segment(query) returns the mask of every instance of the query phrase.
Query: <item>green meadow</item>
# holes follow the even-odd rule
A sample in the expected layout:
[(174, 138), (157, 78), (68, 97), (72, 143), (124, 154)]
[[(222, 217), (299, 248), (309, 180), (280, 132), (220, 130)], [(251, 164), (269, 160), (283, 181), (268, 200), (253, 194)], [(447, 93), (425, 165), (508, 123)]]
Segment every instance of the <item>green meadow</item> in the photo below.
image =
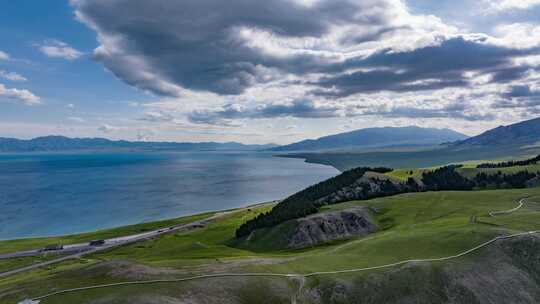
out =
[[(303, 274), (322, 271), (332, 271), (376, 266), (405, 260), (443, 257), (453, 255), (476, 246), (498, 235), (540, 229), (540, 201), (540, 187), (521, 190), (495, 190), (460, 192), (455, 191), (414, 193), (363, 201), (354, 201), (324, 207), (320, 212), (327, 212), (369, 205), (375, 211), (373, 217), (380, 227), (379, 231), (364, 238), (345, 239), (302, 250), (279, 250), (272, 248), (272, 242), (277, 241), (279, 233), (271, 234), (265, 241), (266, 245), (245, 243), (241, 246), (233, 241), (235, 229), (248, 219), (272, 207), (267, 205), (237, 210), (201, 229), (166, 235), (157, 239), (134, 244), (106, 252), (91, 255), (79, 260), (67, 262), (8, 278), (0, 279), (0, 303), (9, 303), (22, 297), (40, 295), (51, 290), (122, 281), (122, 277), (111, 275), (111, 269), (98, 266), (119, 261), (165, 271), (154, 271), (151, 277), (181, 277), (205, 273), (240, 272), (294, 273)], [(96, 290), (79, 294), (89, 301), (111, 293), (119, 295), (124, 292), (150, 292), (150, 287), (123, 287), (116, 289)], [(524, 207), (515, 213), (493, 218), (488, 215), (489, 211), (510, 209), (517, 206), (517, 201), (526, 195), (530, 195)], [(41, 303), (63, 303), (75, 295), (49, 298)], [(445, 263), (460, 263), (475, 257), (480, 252), (467, 257)], [(290, 229), (289, 222), (276, 229)], [(190, 284), (176, 284), (177, 291)], [(14, 291), (5, 297), (4, 301), (1, 295), (8, 291)], [(190, 221), (189, 217), (180, 221)], [(167, 287), (160, 285), (156, 289)]]

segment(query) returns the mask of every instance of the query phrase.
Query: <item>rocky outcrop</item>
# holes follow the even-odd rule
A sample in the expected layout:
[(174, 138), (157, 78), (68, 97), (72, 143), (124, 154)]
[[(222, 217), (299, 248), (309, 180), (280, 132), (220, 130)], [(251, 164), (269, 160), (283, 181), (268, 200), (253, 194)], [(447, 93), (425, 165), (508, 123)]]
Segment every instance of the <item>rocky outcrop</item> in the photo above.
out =
[(320, 205), (334, 204), (346, 201), (367, 199), (378, 196), (389, 189), (397, 194), (406, 191), (406, 186), (398, 181), (393, 180), (383, 174), (379, 174), (372, 172), (368, 172), (361, 178), (360, 178), (353, 183), (317, 200), (316, 203)]
[(296, 228), (289, 239), (288, 247), (295, 249), (313, 246), (329, 241), (351, 237), (364, 236), (377, 230), (377, 226), (370, 218), (370, 210), (366, 207), (326, 213), (317, 214), (296, 220), (297, 224)]

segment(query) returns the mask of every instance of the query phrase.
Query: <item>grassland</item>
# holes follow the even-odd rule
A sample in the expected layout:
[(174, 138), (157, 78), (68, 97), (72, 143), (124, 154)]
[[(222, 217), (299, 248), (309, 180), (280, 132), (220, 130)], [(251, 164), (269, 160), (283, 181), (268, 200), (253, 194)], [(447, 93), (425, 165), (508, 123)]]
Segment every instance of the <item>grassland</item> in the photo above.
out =
[(207, 213), (173, 219), (167, 220), (144, 223), (121, 227), (80, 234), (54, 237), (32, 238), (4, 241), (0, 241), (0, 254), (5, 253), (27, 250), (38, 249), (51, 244), (62, 244), (64, 245), (88, 242), (92, 240), (106, 239), (141, 233), (162, 228), (191, 222), (212, 216), (215, 212)]
[(429, 169), (418, 169), (414, 168), (409, 169), (405, 168), (406, 169), (397, 169), (387, 173), (384, 174), (397, 179), (402, 182), (406, 182), (409, 178), (413, 178), (418, 181), (421, 180), (422, 174), (422, 173), (431, 170)]
[[(468, 162), (462, 163), (463, 167), (456, 169), (457, 172), (468, 178), (474, 178), (478, 173), (495, 174), (501, 172), (504, 174), (513, 174), (522, 171), (536, 172), (540, 172), (540, 164), (536, 164), (524, 166), (518, 166), (499, 168), (476, 168), (477, 164), (485, 162), (486, 161), (476, 161), (474, 162)], [(413, 178), (418, 181), (420, 181), (423, 173), (438, 168), (436, 167), (429, 168), (407, 168), (397, 169), (387, 173), (385, 175), (396, 178), (403, 182), (409, 178)]]
[(0, 260), (0, 273), (26, 266), (47, 261), (54, 258), (59, 257), (55, 255), (39, 255), (41, 256), (26, 257), (14, 258), (10, 259)]
[[(51, 290), (112, 282), (135, 278), (179, 277), (197, 274), (229, 271), (240, 272), (307, 273), (318, 271), (329, 271), (374, 266), (409, 259), (431, 258), (451, 255), (473, 247), (499, 234), (540, 229), (540, 203), (540, 187), (523, 190), (492, 190), (488, 191), (415, 193), (364, 201), (355, 201), (325, 207), (321, 212), (326, 212), (360, 206), (369, 206), (379, 211), (374, 216), (381, 227), (380, 231), (365, 238), (342, 240), (303, 250), (274, 250), (271, 245), (280, 234), (276, 233), (265, 240), (266, 246), (255, 244), (239, 247), (232, 241), (235, 229), (246, 220), (270, 209), (269, 205), (239, 210), (199, 230), (168, 235), (156, 239), (93, 255), (81, 260), (68, 262), (60, 265), (0, 280), (0, 303), (9, 303), (25, 297), (42, 294)], [(118, 289), (87, 292), (78, 295), (77, 303), (85, 303), (106, 296), (120, 296), (124, 294), (153, 294), (159, 292), (168, 293), (166, 286), (151, 287), (127, 287)], [(488, 216), (488, 211), (509, 209), (516, 206), (516, 202), (527, 194), (531, 196), (523, 208), (512, 215), (493, 218)], [(113, 275), (117, 261), (134, 265), (144, 265), (145, 271), (132, 271), (127, 278), (119, 274)], [(48, 298), (44, 303), (66, 303), (75, 296)], [(177, 284), (173, 290), (180, 292), (193, 285)], [(123, 264), (120, 268), (130, 268)], [(247, 299), (252, 294), (247, 292)]]
[(458, 172), (466, 177), (473, 177), (477, 174), (482, 172), (488, 174), (496, 174), (497, 172), (501, 172), (504, 174), (513, 174), (522, 171), (536, 172), (540, 172), (540, 164), (532, 164), (534, 165), (521, 166), (517, 166), (501, 168), (477, 168), (469, 166), (465, 166), (457, 170)]

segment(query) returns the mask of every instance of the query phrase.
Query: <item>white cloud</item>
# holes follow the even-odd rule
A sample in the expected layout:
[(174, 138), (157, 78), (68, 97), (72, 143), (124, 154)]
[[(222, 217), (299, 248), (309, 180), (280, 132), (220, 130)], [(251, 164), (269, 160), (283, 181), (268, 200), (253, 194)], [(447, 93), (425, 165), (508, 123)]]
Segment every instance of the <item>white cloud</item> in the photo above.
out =
[(9, 54), (5, 53), (7, 52), (0, 51), (0, 60), (9, 60), (10, 58)]
[(17, 81), (21, 82), (26, 81), (28, 80), (23, 76), (19, 74), (14, 72), (10, 72), (2, 70), (0, 70), (0, 77), (11, 81)]
[(507, 24), (499, 25), (495, 27), (495, 34), (498, 36), (492, 40), (500, 45), (509, 46), (517, 48), (528, 48), (535, 47), (540, 45), (540, 26), (535, 24), (529, 23), (515, 23), (511, 24)]
[(98, 126), (98, 131), (102, 132), (107, 134), (116, 131), (118, 129), (117, 127), (106, 124), (104, 124), (99, 127)]
[[(154, 103), (130, 103), (147, 111), (132, 119), (134, 130), (149, 123), (162, 136), (166, 131), (179, 137), (206, 134), (214, 141), (218, 135), (214, 132), (227, 125), (227, 139), (233, 139), (232, 130), (260, 129), (270, 121), (280, 127), (274, 130), (291, 130), (294, 126), (315, 136), (332, 131), (342, 131), (339, 126), (347, 128), (369, 127), (376, 122), (380, 125), (440, 124), (464, 130), (483, 124), (479, 129), (513, 121), (526, 109), (510, 109), (503, 113), (492, 106), (509, 84), (517, 82), (539, 82), (540, 75), (532, 74), (540, 65), (540, 52), (529, 48), (540, 46), (540, 29), (533, 24), (523, 23), (495, 26), (490, 22), (485, 22), (490, 34), (457, 28), (464, 25), (450, 18), (416, 14), (409, 10), (406, 0), (279, 0), (261, 3), (238, 0), (177, 1), (113, 0), (103, 1), (71, 0), (79, 20), (95, 30), (100, 46), (94, 50), (94, 57), (120, 79), (142, 90), (165, 96)], [(539, 0), (503, 1), (486, 1), (485, 6), (482, 0), (476, 4), (499, 11), (532, 8)], [(100, 132), (122, 134), (125, 122), (108, 119)], [(262, 131), (266, 137), (273, 137), (272, 132)], [(208, 19), (209, 9), (215, 13)]]
[(145, 115), (139, 119), (143, 121), (154, 122), (170, 122), (174, 121), (174, 117), (171, 113), (167, 113), (162, 111), (149, 111), (143, 114)]
[[(222, 95), (240, 95), (250, 88), (265, 84), (275, 79), (283, 79), (292, 74), (305, 78), (306, 74), (315, 73), (325, 69), (341, 69), (346, 60), (357, 60), (376, 51), (390, 48), (395, 51), (405, 51), (440, 43), (441, 39), (457, 33), (457, 28), (445, 24), (441, 19), (431, 15), (412, 15), (403, 1), (395, 0), (283, 0), (266, 2), (262, 5), (254, 2), (236, 0), (227, 2), (213, 0), (203, 3), (195, 0), (177, 1), (158, 0), (152, 3), (142, 0), (113, 0), (104, 2), (83, 0), (72, 0), (78, 19), (96, 31), (100, 46), (94, 50), (94, 56), (118, 77), (133, 86), (161, 95), (179, 97), (186, 94), (186, 90), (213, 92)], [(215, 17), (207, 18), (208, 9), (216, 12)], [(201, 22), (187, 22), (183, 20), (198, 20)], [(268, 11), (276, 12), (269, 17)]]
[(136, 137), (137, 141), (150, 141), (152, 136), (155, 135), (155, 132), (151, 130), (143, 129), (139, 130), (138, 129)]
[(67, 104), (66, 107), (71, 109), (75, 108), (75, 105), (71, 103), (69, 104)]
[(38, 46), (41, 52), (49, 57), (62, 58), (68, 60), (74, 60), (84, 55), (84, 53), (70, 46), (64, 42), (56, 40), (49, 40), (42, 44)]
[(525, 9), (529, 9), (535, 6), (540, 5), (540, 0), (506, 0), (498, 1), (488, 0), (484, 0), (484, 2), (488, 3), (490, 8), (492, 11), (501, 12), (506, 10), (519, 9), (523, 10)]
[(83, 118), (79, 117), (71, 116), (73, 117), (68, 117), (67, 119), (73, 122), (82, 123), (86, 121)]
[(33, 105), (40, 104), (40, 97), (39, 97), (35, 95), (31, 92), (25, 89), (8, 88), (4, 85), (0, 83), (0, 97), (8, 97), (6, 98), (17, 100), (22, 102), (28, 105)]

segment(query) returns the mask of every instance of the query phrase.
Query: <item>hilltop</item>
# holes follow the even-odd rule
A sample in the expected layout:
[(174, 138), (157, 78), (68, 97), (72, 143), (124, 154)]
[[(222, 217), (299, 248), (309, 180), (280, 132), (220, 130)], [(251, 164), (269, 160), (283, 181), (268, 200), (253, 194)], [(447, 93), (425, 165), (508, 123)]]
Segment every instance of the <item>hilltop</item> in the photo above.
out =
[[(291, 228), (291, 221), (295, 222), (302, 218), (318, 213), (323, 207), (353, 200), (368, 200), (373, 198), (394, 196), (398, 194), (434, 191), (465, 191), (495, 189), (509, 189), (516, 188), (521, 189), (538, 185), (540, 177), (540, 169), (534, 161), (515, 166), (511, 163), (490, 164), (497, 171), (488, 169), (486, 163), (477, 167), (463, 168), (463, 165), (451, 165), (433, 169), (417, 170), (395, 170), (387, 168), (356, 168), (307, 188), (284, 199), (269, 212), (246, 222), (236, 231), (236, 235), (239, 240), (244, 240), (248, 243), (257, 242), (257, 238), (261, 237), (261, 230), (273, 229), (281, 224)], [(326, 223), (319, 221), (321, 225), (336, 227), (334, 218), (334, 223)], [(349, 226), (350, 216), (349, 220), (341, 219), (343, 226)], [(369, 216), (363, 216), (364, 227), (367, 226)], [(288, 240), (274, 242), (280, 244), (292, 242)], [(288, 229), (279, 229), (285, 236)], [(324, 237), (319, 239), (327, 240), (333, 237)], [(335, 228), (327, 228), (331, 230), (335, 232)], [(333, 234), (335, 239), (340, 237)]]
[(404, 147), (433, 146), (448, 142), (452, 142), (467, 139), (466, 135), (457, 132), (449, 129), (424, 128), (413, 126), (407, 127), (394, 127), (372, 128), (361, 129), (349, 132), (332, 135), (314, 139), (306, 140), (291, 144), (273, 148), (272, 151), (312, 151), (335, 150), (339, 149), (346, 150), (368, 149), (379, 148)]
[(531, 145), (540, 142), (540, 118), (533, 119), (506, 126), (501, 126), (487, 131), (479, 135), (463, 140), (455, 142), (451, 146), (461, 147), (466, 146), (485, 146)]

